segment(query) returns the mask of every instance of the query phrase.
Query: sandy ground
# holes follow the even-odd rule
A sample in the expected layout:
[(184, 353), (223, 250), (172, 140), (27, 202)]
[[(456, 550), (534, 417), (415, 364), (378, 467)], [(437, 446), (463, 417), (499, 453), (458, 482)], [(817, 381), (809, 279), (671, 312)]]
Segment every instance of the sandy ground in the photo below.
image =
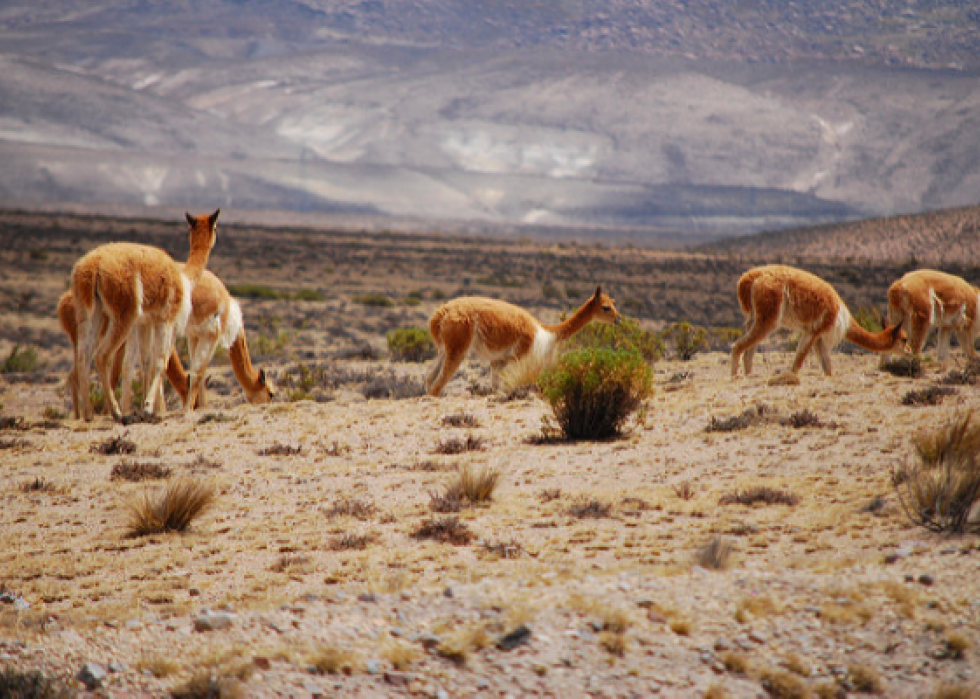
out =
[[(871, 355), (836, 353), (833, 379), (808, 363), (798, 387), (769, 387), (766, 379), (792, 361), (783, 351), (759, 354), (754, 377), (730, 380), (726, 353), (656, 363), (655, 393), (625, 438), (601, 443), (533, 443), (550, 408), (535, 395), (514, 399), (472, 394), (469, 383), (485, 381), (485, 369), (471, 362), (442, 398), (368, 399), (350, 386), (323, 392), (323, 402), (280, 400), (269, 406), (246, 406), (227, 366), (216, 366), (212, 406), (189, 417), (173, 411), (162, 424), (120, 426), (103, 417), (87, 424), (55, 415), (67, 409), (61, 385), (65, 351), (47, 372), (0, 379), (1, 415), (23, 421), (1, 432), (0, 581), (8, 594), (30, 605), (0, 604), (0, 666), (42, 670), (69, 683), (86, 661), (111, 669), (99, 692), (109, 696), (161, 696), (204, 676), (238, 696), (704, 696), (799, 696), (871, 689), (890, 697), (929, 697), (943, 686), (976, 691), (980, 677), (980, 543), (976, 536), (945, 537), (908, 524), (891, 485), (893, 470), (913, 462), (911, 435), (980, 406), (976, 387), (959, 386), (937, 406), (901, 406), (905, 393), (933, 384), (938, 372), (915, 380), (882, 373)], [(184, 534), (126, 537), (126, 503), (163, 482), (113, 480), (110, 471), (121, 463), (158, 464), (217, 485), (216, 504)], [(457, 514), (474, 538), (464, 546), (413, 537), (432, 513), (430, 502), (463, 466), (492, 469), (501, 477), (492, 502)], [(797, 504), (720, 504), (721, 497), (761, 485), (798, 496)], [(378, 361), (332, 362), (350, 373), (394, 370), (399, 376), (421, 377), (425, 366)], [(698, 551), (715, 538), (733, 550), (727, 569), (713, 570), (695, 564)], [(762, 406), (766, 419), (740, 431), (708, 432), (708, 424)], [(135, 453), (106, 455), (93, 450), (119, 436), (135, 444)], [(798, 428), (779, 422), (806, 409), (823, 424)], [(204, 609), (231, 623), (222, 629), (197, 630)], [(523, 625), (529, 632), (509, 651), (497, 642)], [(447, 440), (469, 436), (474, 449), (453, 455)], [(604, 517), (581, 517), (575, 507), (591, 503)], [(473, 424), (459, 429), (446, 424), (447, 415)]]

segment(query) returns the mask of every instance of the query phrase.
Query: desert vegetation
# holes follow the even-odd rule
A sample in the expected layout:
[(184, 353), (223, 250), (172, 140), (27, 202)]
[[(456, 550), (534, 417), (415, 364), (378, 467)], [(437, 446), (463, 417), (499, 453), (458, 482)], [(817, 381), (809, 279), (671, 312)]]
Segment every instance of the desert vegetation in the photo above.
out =
[[(775, 334), (756, 352), (761, 376), (730, 381), (728, 346), (740, 321), (733, 288), (748, 259), (513, 240), (498, 243), (433, 235), (405, 237), (240, 229), (221, 236), (214, 272), (229, 284), (261, 283), (278, 293), (242, 298), (251, 348), (281, 387), (272, 405), (248, 405), (226, 356), (211, 363), (208, 413), (123, 426), (99, 416), (89, 425), (66, 418), (68, 404), (61, 382), (71, 366), (69, 341), (58, 329), (53, 309), (80, 248), (112, 235), (186, 249), (184, 236), (154, 222), (95, 222), (58, 217), (59, 227), (0, 228), (1, 292), (12, 291), (29, 279), (39, 289), (23, 310), (5, 310), (0, 357), (35, 347), (37, 366), (5, 373), (0, 380), (0, 450), (5, 478), (0, 507), (0, 667), (10, 682), (124, 695), (175, 696), (258, 694), (267, 689), (337, 695), (624, 694), (674, 696), (837, 696), (862, 689), (886, 696), (969, 696), (978, 672), (975, 508), (958, 526), (950, 502), (969, 503), (977, 409), (969, 365), (938, 368), (927, 346), (917, 373), (880, 371), (876, 357), (843, 349), (834, 355), (834, 378), (804, 364), (802, 387), (767, 386), (766, 376), (792, 362), (787, 334)], [(403, 328), (421, 328), (444, 300), (471, 293), (501, 296), (554, 323), (589, 290), (580, 279), (598, 279), (631, 313), (617, 325), (593, 325), (578, 334), (540, 385), (518, 392), (492, 391), (489, 366), (466, 361), (438, 400), (422, 394), (427, 364), (392, 357), (387, 339)], [(885, 266), (851, 276), (817, 265), (853, 306), (882, 304), (891, 273)], [(678, 322), (706, 330), (706, 344), (685, 358), (665, 331)], [(940, 400), (902, 404), (903, 395), (937, 385), (954, 389)], [(244, 263), (251, 258), (271, 263), (260, 278)], [(392, 305), (361, 303), (368, 294), (383, 294)], [(298, 298), (303, 289), (318, 290), (324, 298)]]

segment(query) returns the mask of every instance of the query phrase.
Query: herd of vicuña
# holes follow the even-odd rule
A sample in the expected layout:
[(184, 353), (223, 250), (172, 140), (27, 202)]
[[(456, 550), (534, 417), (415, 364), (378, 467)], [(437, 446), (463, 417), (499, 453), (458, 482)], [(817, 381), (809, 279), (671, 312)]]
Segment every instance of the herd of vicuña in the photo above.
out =
[[(79, 259), (72, 270), (70, 288), (58, 301), (58, 317), (74, 348), (74, 362), (68, 380), (75, 418), (93, 419), (90, 378), (93, 360), (108, 410), (117, 421), (132, 409), (132, 383), (138, 361), (145, 390), (143, 412), (160, 417), (165, 411), (163, 376), (174, 386), (186, 411), (206, 405), (206, 372), (219, 345), (228, 350), (233, 370), (250, 404), (268, 403), (276, 396), (272, 378), (251, 364), (241, 307), (218, 278), (206, 268), (215, 241), (219, 210), (212, 213), (186, 217), (190, 232), (190, 252), (186, 263), (178, 263), (160, 248), (127, 242), (110, 243), (95, 248)], [(740, 361), (749, 376), (758, 344), (780, 327), (800, 332), (792, 369), (774, 376), (770, 384), (795, 384), (806, 357), (814, 347), (824, 373), (832, 376), (831, 350), (843, 339), (877, 353), (920, 353), (931, 330), (938, 329), (938, 358), (945, 363), (953, 333), (970, 358), (977, 356), (973, 344), (980, 331), (980, 290), (958, 277), (935, 270), (914, 270), (893, 283), (888, 292), (888, 326), (875, 334), (857, 323), (832, 285), (809, 272), (784, 265), (765, 265), (748, 270), (737, 282), (738, 301), (746, 320), (744, 333), (731, 348), (731, 375), (736, 378)], [(598, 287), (592, 297), (566, 319), (554, 325), (542, 324), (524, 309), (498, 299), (460, 296), (434, 311), (428, 327), (439, 354), (426, 376), (426, 390), (437, 398), (470, 352), (489, 362), (494, 389), (500, 386), (502, 373), (520, 366), (523, 380), (531, 379), (556, 359), (559, 345), (593, 321), (616, 324), (621, 318), (612, 299)], [(186, 374), (175, 345), (178, 335), (187, 337), (189, 362)], [(122, 383), (122, 403), (118, 403), (113, 389)]]

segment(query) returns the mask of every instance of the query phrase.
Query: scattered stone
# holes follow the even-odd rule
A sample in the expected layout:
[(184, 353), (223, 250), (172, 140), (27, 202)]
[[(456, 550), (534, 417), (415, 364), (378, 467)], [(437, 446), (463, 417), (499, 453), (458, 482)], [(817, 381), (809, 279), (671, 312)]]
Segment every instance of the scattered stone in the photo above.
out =
[(529, 642), (531, 635), (531, 631), (527, 626), (523, 624), (499, 639), (496, 645), (498, 649), (507, 651)]
[(436, 699), (450, 699), (450, 696), (446, 690), (440, 688), (436, 693)]
[(433, 634), (417, 634), (410, 639), (414, 642), (420, 643), (424, 648), (429, 649), (438, 647), (442, 643), (442, 639), (438, 636)]
[(716, 652), (723, 652), (727, 651), (731, 649), (731, 645), (729, 641), (723, 638), (718, 638), (715, 642), (713, 647)]
[(372, 593), (362, 593), (358, 595), (358, 600), (364, 602), (369, 603), (373, 603), (377, 601), (376, 596)]
[(311, 697), (315, 699), (326, 696), (323, 689), (317, 684), (307, 680), (304, 684), (304, 690), (310, 693)]
[(262, 670), (270, 670), (271, 664), (269, 658), (261, 656), (255, 656), (252, 660), (254, 665)]
[(234, 619), (234, 615), (227, 612), (221, 612), (213, 613), (207, 612), (200, 615), (193, 620), (195, 630), (201, 632), (219, 630), (232, 626)]
[(107, 676), (106, 670), (98, 664), (93, 662), (87, 662), (82, 667), (76, 678), (85, 685), (88, 690), (93, 691), (101, 687)]
[(450, 599), (454, 598), (455, 594), (453, 588), (451, 587), (446, 587), (443, 592), (443, 596)]
[(108, 668), (109, 673), (116, 673), (125, 672), (128, 666), (122, 662), (114, 661), (109, 663)]
[(934, 584), (934, 576), (927, 574), (923, 574), (919, 576), (918, 581), (921, 584), (925, 586), (930, 586)]
[(407, 687), (414, 679), (410, 674), (392, 671), (386, 671), (383, 676), (386, 683), (396, 687)]
[(762, 633), (755, 630), (753, 630), (748, 633), (748, 638), (752, 641), (759, 644), (765, 644), (767, 641), (767, 639)]
[(194, 597), (200, 596), (201, 594), (201, 590), (195, 587), (191, 587), (188, 591), (189, 596)]
[(378, 674), (381, 670), (381, 662), (375, 659), (370, 659), (365, 664), (365, 668), (368, 673), (373, 675)]

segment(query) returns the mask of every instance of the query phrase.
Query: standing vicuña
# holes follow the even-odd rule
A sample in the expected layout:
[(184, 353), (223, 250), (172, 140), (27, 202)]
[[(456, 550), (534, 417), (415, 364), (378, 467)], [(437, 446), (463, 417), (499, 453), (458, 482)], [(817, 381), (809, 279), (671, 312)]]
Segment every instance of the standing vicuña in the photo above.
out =
[[(185, 372), (175, 348), (166, 367), (167, 377), (179, 395), (183, 405), (198, 408), (206, 406), (205, 384), (206, 372), (218, 344), (228, 349), (233, 370), (250, 404), (270, 403), (275, 394), (275, 386), (264, 370), (256, 370), (250, 360), (240, 306), (230, 295), (222, 282), (210, 270), (205, 270), (192, 292), (192, 311), (185, 330), (192, 363), (197, 362), (196, 368), (192, 368), (192, 376), (198, 379), (197, 396), (189, 396), (191, 380)], [(63, 329), (68, 334), (74, 348), (77, 343), (77, 321), (72, 292), (67, 290), (58, 302), (58, 315)], [(122, 410), (129, 410), (131, 398), (132, 365), (127, 363), (123, 386)], [(118, 351), (111, 370), (111, 380), (114, 387), (123, 375), (123, 360), (127, 345)], [(80, 416), (73, 370), (69, 377), (75, 416)]]
[(832, 375), (830, 350), (845, 338), (863, 348), (877, 352), (894, 351), (906, 338), (900, 326), (891, 326), (878, 333), (870, 333), (855, 322), (840, 297), (829, 283), (805, 271), (782, 265), (767, 265), (747, 271), (738, 282), (738, 298), (743, 313), (746, 317), (746, 334), (734, 344), (731, 354), (731, 375), (737, 377), (739, 360), (744, 355), (745, 375), (751, 374), (753, 358), (758, 344), (780, 326), (801, 332), (790, 376), (796, 376), (812, 347), (816, 345), (820, 362), (825, 374)]
[(960, 277), (933, 270), (918, 270), (907, 274), (892, 284), (888, 291), (888, 312), (889, 322), (901, 325), (909, 335), (909, 350), (916, 355), (920, 353), (932, 328), (938, 328), (937, 347), (940, 362), (945, 362), (948, 357), (951, 333), (955, 333), (960, 345), (970, 359), (976, 358), (974, 340), (980, 332), (980, 290)]
[(89, 373), (93, 357), (112, 416), (118, 420), (123, 416), (112, 389), (110, 365), (132, 334), (139, 347), (146, 393), (144, 408), (147, 412), (159, 407), (157, 398), (166, 364), (173, 350), (177, 333), (182, 333), (191, 312), (192, 286), (200, 279), (215, 241), (215, 228), (219, 210), (210, 215), (186, 216), (190, 229), (191, 251), (183, 272), (173, 259), (159, 248), (131, 243), (110, 243), (90, 251), (77, 262), (72, 273), (72, 292), (79, 329), (73, 369), (76, 387), (72, 394), (82, 402), (81, 416), (88, 421), (93, 417), (89, 385)]
[(426, 386), (430, 395), (439, 396), (470, 350), (491, 363), (494, 384), (497, 385), (499, 371), (509, 363), (531, 357), (543, 366), (552, 361), (558, 344), (572, 336), (592, 321), (615, 323), (620, 317), (611, 298), (602, 292), (600, 286), (590, 300), (563, 322), (553, 325), (540, 324), (528, 311), (506, 302), (483, 297), (463, 297), (452, 300), (436, 310), (430, 320), (430, 331), (439, 354), (427, 376)]

